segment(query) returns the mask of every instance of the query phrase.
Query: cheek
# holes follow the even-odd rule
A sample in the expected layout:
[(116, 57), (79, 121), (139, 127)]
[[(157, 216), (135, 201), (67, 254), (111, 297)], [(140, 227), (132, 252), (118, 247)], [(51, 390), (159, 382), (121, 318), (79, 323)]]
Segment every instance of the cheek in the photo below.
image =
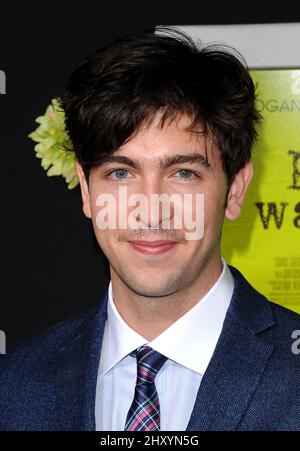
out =
[(210, 227), (214, 227), (214, 223), (217, 228), (219, 224), (223, 220), (225, 211), (224, 208), (224, 200), (223, 191), (221, 192), (222, 196), (220, 195), (220, 191), (216, 192), (211, 190), (210, 192), (206, 193), (204, 199), (204, 217), (205, 223), (210, 225)]
[(97, 205), (98, 191), (91, 191), (90, 194), (90, 200), (91, 218), (95, 235), (99, 244), (102, 249), (106, 248), (109, 241), (109, 234), (113, 231), (108, 229), (106, 230), (99, 226), (97, 219), (101, 210), (104, 211), (103, 208), (106, 208), (105, 207)]
[[(90, 193), (90, 201), (92, 221), (94, 232), (97, 239), (99, 245), (106, 256), (111, 255), (115, 248), (118, 243), (118, 231), (114, 226), (114, 218), (116, 218), (116, 224), (118, 224), (118, 200), (116, 197), (116, 209), (113, 208), (113, 204), (111, 204), (110, 210), (107, 203), (101, 206), (97, 205), (97, 198), (99, 202), (99, 195), (103, 194), (104, 190), (99, 189)], [(109, 210), (109, 216), (112, 221), (112, 225), (107, 228), (103, 228), (103, 222), (101, 227), (101, 221), (99, 221), (100, 215), (102, 220), (106, 211), (106, 214)], [(108, 216), (105, 216), (105, 222), (107, 223)]]
[(119, 222), (119, 212), (121, 215), (128, 214), (128, 207), (126, 207), (126, 196), (120, 197), (118, 192), (114, 192), (113, 190), (107, 191), (107, 188), (105, 186), (101, 187), (97, 184), (97, 189), (91, 190), (90, 195), (90, 205), (92, 220), (95, 228), (97, 217), (99, 221), (102, 218), (107, 223), (109, 217), (110, 228), (114, 229), (118, 226)]
[(119, 244), (117, 240), (115, 235), (114, 235), (116, 231), (110, 230), (99, 230), (99, 228), (93, 224), (94, 228), (95, 235), (99, 246), (104, 254), (108, 260), (112, 260), (116, 258), (115, 256), (118, 255), (119, 249)]

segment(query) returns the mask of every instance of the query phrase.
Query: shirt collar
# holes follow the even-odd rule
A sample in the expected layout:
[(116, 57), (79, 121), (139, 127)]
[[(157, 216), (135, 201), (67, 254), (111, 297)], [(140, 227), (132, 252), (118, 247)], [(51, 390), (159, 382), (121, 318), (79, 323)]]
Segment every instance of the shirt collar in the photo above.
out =
[(130, 328), (118, 311), (113, 300), (112, 285), (111, 280), (108, 289), (107, 321), (106, 328), (107, 352), (102, 372), (106, 373), (122, 359), (135, 349), (146, 344), (175, 362), (203, 375), (209, 363), (220, 335), (227, 310), (232, 297), (234, 286), (234, 280), (226, 262), (222, 257), (222, 272), (218, 279), (202, 299), (193, 307), (151, 342)]

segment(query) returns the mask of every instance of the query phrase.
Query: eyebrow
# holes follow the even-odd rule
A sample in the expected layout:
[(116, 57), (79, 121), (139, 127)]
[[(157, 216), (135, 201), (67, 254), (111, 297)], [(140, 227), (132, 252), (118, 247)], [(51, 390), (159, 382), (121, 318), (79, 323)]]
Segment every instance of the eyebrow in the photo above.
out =
[[(204, 156), (198, 153), (194, 153), (192, 154), (177, 154), (170, 156), (168, 156), (163, 159), (159, 159), (160, 163), (160, 168), (165, 169), (177, 164), (188, 163), (195, 163), (209, 170), (212, 170), (212, 167)], [(122, 163), (127, 165), (135, 169), (140, 169), (143, 165), (137, 160), (123, 155), (119, 155), (113, 154), (105, 159), (102, 164), (115, 163)]]

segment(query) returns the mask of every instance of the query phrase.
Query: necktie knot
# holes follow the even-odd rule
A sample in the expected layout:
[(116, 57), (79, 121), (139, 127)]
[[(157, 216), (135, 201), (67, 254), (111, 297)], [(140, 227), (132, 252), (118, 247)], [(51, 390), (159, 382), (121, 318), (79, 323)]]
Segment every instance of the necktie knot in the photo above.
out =
[(168, 358), (148, 346), (141, 346), (131, 353), (132, 356), (136, 357), (137, 361), (137, 385), (141, 384), (150, 383), (154, 381), (155, 377)]

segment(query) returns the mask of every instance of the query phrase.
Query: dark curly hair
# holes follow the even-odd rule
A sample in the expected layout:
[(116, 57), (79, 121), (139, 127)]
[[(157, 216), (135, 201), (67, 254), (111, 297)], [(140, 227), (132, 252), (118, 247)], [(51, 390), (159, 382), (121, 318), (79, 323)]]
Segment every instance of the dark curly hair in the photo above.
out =
[(229, 186), (238, 171), (250, 160), (252, 147), (257, 135), (257, 127), (261, 118), (255, 106), (255, 88), (246, 64), (240, 54), (230, 47), (209, 45), (205, 46), (195, 42), (186, 34), (173, 28), (159, 27), (155, 33), (151, 30), (119, 38), (81, 61), (72, 72), (61, 97), (61, 103), (66, 115), (66, 128), (72, 142), (76, 155), (87, 177), (91, 169), (100, 165), (145, 123), (151, 123), (159, 109), (163, 111), (160, 122), (162, 127), (167, 119), (171, 120), (179, 113), (186, 114), (192, 119), (187, 130), (202, 133), (211, 132), (215, 143), (220, 152), (223, 166)]

